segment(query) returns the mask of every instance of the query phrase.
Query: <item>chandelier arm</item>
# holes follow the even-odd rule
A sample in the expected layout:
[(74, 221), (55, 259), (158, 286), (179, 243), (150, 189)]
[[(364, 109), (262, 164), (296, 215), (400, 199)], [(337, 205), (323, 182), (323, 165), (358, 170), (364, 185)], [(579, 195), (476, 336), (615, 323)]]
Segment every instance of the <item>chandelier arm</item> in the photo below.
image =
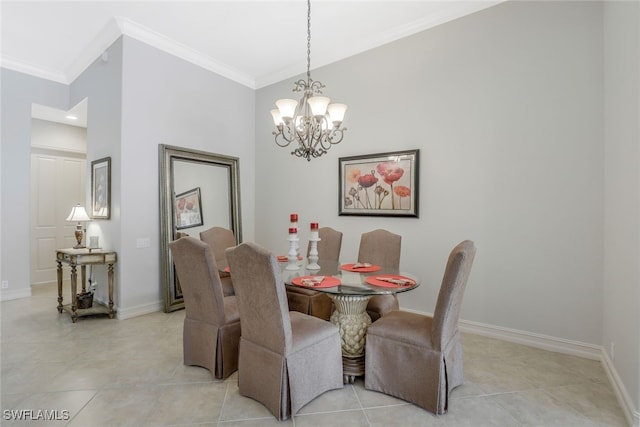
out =
[[(287, 140), (283, 134), (282, 133), (278, 133), (274, 132), (273, 133), (275, 136), (274, 140), (277, 145), (282, 148), (287, 147), (292, 142), (291, 140)], [(284, 142), (284, 143), (279, 142), (278, 137), (280, 136)]]

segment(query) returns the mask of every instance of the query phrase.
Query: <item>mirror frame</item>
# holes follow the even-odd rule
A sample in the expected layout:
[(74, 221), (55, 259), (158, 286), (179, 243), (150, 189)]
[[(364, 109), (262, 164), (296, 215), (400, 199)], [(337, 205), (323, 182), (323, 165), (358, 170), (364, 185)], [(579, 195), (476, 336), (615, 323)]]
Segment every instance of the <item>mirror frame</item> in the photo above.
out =
[(239, 158), (174, 146), (159, 144), (159, 174), (160, 196), (160, 241), (161, 281), (164, 298), (164, 311), (169, 312), (184, 308), (184, 299), (176, 297), (175, 287), (176, 281), (174, 265), (169, 247), (169, 243), (174, 240), (177, 230), (174, 222), (173, 201), (174, 193), (173, 162), (179, 160), (222, 167), (228, 170), (229, 182), (230, 184), (228, 198), (231, 227), (238, 243), (242, 242), (239, 172)]

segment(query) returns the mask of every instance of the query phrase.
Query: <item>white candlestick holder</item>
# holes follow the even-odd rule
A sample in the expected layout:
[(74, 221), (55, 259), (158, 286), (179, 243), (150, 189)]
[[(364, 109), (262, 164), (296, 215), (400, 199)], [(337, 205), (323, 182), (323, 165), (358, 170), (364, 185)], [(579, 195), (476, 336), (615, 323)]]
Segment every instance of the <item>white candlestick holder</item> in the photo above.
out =
[(297, 250), (296, 250), (299, 239), (296, 234), (292, 234), (288, 237), (289, 245), (288, 260), (288, 264), (285, 270), (297, 270), (301, 267), (298, 264)]
[(317, 242), (321, 240), (319, 237), (310, 237), (309, 239), (310, 245), (308, 261), (309, 260), (308, 266), (307, 264), (306, 269), (311, 270), (318, 270), (322, 267), (317, 263), (318, 257)]

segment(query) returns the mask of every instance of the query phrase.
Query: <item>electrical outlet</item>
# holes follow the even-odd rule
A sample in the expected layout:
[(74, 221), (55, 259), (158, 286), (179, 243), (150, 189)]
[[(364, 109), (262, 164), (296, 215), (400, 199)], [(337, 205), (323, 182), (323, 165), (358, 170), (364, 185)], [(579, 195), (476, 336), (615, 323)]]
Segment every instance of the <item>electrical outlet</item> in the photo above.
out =
[(9, 282), (6, 280), (5, 280), (1, 282), (1, 285), (2, 289), (6, 289), (9, 288)]
[(616, 342), (612, 341), (610, 343), (610, 355), (612, 363), (614, 360), (615, 362), (615, 343)]

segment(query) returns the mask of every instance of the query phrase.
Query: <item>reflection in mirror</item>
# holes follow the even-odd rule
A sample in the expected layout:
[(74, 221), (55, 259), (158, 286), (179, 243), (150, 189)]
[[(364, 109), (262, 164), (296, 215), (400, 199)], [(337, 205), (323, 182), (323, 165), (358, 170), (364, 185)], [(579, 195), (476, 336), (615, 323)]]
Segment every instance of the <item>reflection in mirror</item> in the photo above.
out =
[(160, 202), (160, 233), (161, 277), (164, 296), (164, 311), (168, 312), (183, 308), (184, 303), (179, 283), (177, 279), (168, 243), (187, 234), (198, 239), (200, 232), (215, 226), (227, 228), (233, 231), (238, 243), (242, 241), (241, 237), (239, 179), (239, 162), (238, 158), (209, 153), (180, 147), (176, 147), (160, 144), (159, 149)]

